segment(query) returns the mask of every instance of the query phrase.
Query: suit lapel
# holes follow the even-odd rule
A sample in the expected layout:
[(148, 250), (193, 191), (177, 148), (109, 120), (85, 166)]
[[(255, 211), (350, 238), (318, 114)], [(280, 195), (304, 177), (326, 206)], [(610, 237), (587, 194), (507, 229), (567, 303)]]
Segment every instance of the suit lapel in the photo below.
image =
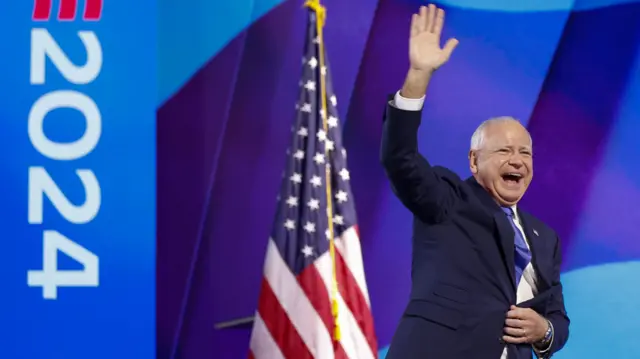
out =
[(494, 214), (494, 220), (496, 223), (499, 234), (499, 242), (505, 263), (509, 272), (509, 277), (512, 288), (516, 291), (515, 272), (515, 261), (514, 257), (515, 247), (515, 232), (506, 215), (501, 211)]
[[(477, 197), (493, 220), (498, 232), (498, 243), (503, 259), (503, 264), (506, 268), (509, 274), (509, 282), (512, 290), (508, 292), (515, 296), (516, 291), (515, 278), (515, 269), (514, 260), (515, 242), (514, 244), (515, 233), (507, 217), (495, 201), (491, 197), (484, 188), (480, 186), (474, 178), (470, 177), (466, 181), (474, 191)], [(515, 300), (515, 297), (511, 299)]]

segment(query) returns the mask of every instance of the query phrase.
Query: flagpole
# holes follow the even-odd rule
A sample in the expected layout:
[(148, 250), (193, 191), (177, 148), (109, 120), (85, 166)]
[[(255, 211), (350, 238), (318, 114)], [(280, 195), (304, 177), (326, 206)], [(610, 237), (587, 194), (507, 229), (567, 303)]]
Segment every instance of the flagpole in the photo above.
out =
[[(338, 316), (338, 287), (336, 271), (337, 270), (334, 238), (333, 217), (333, 205), (331, 179), (331, 172), (330, 161), (327, 161), (325, 173), (326, 177), (327, 215), (328, 220), (329, 242), (329, 249), (332, 265), (331, 305), (334, 322), (334, 339), (339, 342), (341, 337)], [(325, 54), (323, 35), (323, 28), (326, 16), (326, 8), (320, 4), (320, 0), (307, 0), (304, 5), (316, 13), (316, 26), (318, 41), (320, 76), (320, 86), (322, 113), (321, 114), (324, 133), (328, 133), (328, 124), (327, 119), (328, 113), (327, 104)], [(328, 160), (330, 157), (329, 148), (325, 145), (325, 155)]]

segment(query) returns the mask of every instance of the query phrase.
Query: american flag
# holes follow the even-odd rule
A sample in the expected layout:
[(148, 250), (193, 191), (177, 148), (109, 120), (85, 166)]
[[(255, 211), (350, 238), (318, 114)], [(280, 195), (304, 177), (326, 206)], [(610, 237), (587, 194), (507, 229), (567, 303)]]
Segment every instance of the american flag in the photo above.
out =
[[(317, 31), (318, 14), (312, 8), (309, 12), (309, 19), (299, 99), (296, 105), (297, 116), (292, 131), (292, 145), (287, 152), (286, 168), (279, 196), (274, 225), (268, 243), (258, 307), (254, 321), (250, 344), (249, 359), (306, 359), (311, 358), (324, 359), (341, 358), (360, 359), (377, 358), (377, 345), (364, 271), (354, 203), (349, 183), (350, 178), (346, 160), (347, 151), (343, 148), (335, 96), (333, 92), (327, 63), (321, 59), (322, 34)], [(330, 252), (330, 241), (329, 210), (334, 232), (334, 256)], [(337, 321), (332, 312), (332, 298), (337, 302)], [(334, 335), (336, 321), (340, 332), (338, 341)], [(326, 186), (329, 175), (331, 186)], [(325, 106), (327, 119), (323, 120)], [(322, 96), (322, 89), (326, 90), (326, 96)], [(323, 87), (321, 76), (325, 78)]]

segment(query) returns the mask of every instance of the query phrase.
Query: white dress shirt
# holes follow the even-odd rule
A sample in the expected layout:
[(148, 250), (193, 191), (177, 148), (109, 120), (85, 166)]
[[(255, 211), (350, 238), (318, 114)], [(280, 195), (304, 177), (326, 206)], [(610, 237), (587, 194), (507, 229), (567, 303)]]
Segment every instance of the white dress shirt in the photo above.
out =
[[(537, 276), (531, 262), (530, 262), (523, 271), (523, 280), (520, 280), (517, 290), (516, 302), (519, 303), (532, 299), (538, 292), (537, 285)], [(399, 90), (395, 95), (394, 102), (394, 106), (401, 110), (408, 111), (419, 111), (422, 109), (424, 102), (424, 97), (417, 99), (412, 99), (401, 97)], [(513, 206), (513, 218), (515, 225), (521, 233), (526, 243), (528, 248), (530, 248), (528, 239), (524, 231), (517, 212), (516, 206)], [(501, 355), (501, 359), (507, 359), (507, 351), (506, 345)]]
[[(531, 262), (524, 268), (523, 276), (519, 283), (517, 290), (516, 302), (519, 303), (532, 299), (538, 292), (537, 287), (537, 282), (538, 280), (534, 269)], [(530, 250), (529, 240), (526, 236), (519, 218), (516, 206), (512, 206), (514, 224), (521, 233), (529, 250)], [(501, 355), (501, 359), (507, 359), (507, 352), (506, 346)]]

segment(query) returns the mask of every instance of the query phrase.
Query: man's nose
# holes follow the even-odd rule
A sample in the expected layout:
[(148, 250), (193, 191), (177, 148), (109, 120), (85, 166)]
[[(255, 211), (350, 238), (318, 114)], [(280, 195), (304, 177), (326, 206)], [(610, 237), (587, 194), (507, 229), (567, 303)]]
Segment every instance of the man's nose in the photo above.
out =
[(519, 168), (524, 165), (523, 161), (522, 156), (516, 155), (512, 155), (514, 156), (511, 156), (508, 162), (511, 165), (516, 168)]

